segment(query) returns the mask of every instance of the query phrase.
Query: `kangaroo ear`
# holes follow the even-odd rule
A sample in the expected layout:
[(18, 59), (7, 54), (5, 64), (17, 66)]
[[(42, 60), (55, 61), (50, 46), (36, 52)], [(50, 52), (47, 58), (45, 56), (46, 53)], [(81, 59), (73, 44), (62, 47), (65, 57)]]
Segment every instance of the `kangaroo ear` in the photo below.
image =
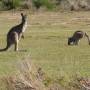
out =
[(22, 12), (21, 14), (22, 18), (24, 16)]
[(27, 17), (27, 14), (25, 14), (21, 13), (22, 18), (23, 17)]

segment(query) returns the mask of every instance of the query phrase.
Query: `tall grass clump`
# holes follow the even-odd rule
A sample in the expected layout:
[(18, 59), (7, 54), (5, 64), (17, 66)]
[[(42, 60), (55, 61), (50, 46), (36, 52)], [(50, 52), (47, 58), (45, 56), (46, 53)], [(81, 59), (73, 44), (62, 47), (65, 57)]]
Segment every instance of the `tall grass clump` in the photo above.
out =
[[(15, 75), (11, 75), (10, 77), (10, 75), (5, 77), (3, 77), (2, 82), (4, 82), (4, 87), (2, 87), (2, 90), (42, 90), (46, 90), (45, 86), (42, 81), (39, 75), (38, 71), (31, 62), (27, 60), (22, 60), (24, 61), (19, 61), (21, 62), (17, 64), (18, 69)], [(5, 89), (4, 88), (5, 86)]]

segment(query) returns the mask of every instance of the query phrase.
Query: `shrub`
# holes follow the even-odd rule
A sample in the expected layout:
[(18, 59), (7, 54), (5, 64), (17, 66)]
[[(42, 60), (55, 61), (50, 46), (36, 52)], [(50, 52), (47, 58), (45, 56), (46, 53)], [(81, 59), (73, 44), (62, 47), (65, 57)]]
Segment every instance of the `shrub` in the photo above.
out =
[(2, 5), (4, 9), (8, 9), (8, 10), (17, 8), (18, 6), (19, 8), (20, 2), (22, 0), (2, 0)]
[(52, 1), (46, 0), (33, 0), (33, 3), (36, 8), (37, 9), (38, 9), (42, 6), (44, 6), (49, 9), (51, 9), (55, 6), (50, 2)]

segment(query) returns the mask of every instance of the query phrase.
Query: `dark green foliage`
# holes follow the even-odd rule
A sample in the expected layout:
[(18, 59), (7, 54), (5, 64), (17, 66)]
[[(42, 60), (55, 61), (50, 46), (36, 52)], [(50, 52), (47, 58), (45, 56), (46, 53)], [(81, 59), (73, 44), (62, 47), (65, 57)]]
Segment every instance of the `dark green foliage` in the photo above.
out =
[(33, 3), (36, 8), (37, 9), (38, 9), (42, 6), (44, 6), (49, 9), (51, 9), (55, 6), (50, 2), (52, 1), (46, 0), (33, 0)]
[(42, 4), (41, 0), (33, 0), (34, 7), (35, 6), (38, 10), (42, 5)]
[(70, 11), (77, 10), (90, 10), (90, 0), (83, 0), (85, 1), (81, 0), (71, 0), (73, 1), (69, 0), (0, 0), (0, 10), (4, 10), (2, 9), (6, 10), (15, 9), (19, 8), (22, 9), (30, 9), (30, 7), (33, 11), (33, 7), (34, 8), (38, 9), (42, 7), (49, 9), (47, 10), (53, 10), (51, 9), (56, 10), (62, 10), (60, 9), (67, 10), (72, 10)]
[(12, 9), (13, 9), (17, 8), (20, 4), (20, 1), (22, 0), (2, 0), (2, 7), (9, 10)]

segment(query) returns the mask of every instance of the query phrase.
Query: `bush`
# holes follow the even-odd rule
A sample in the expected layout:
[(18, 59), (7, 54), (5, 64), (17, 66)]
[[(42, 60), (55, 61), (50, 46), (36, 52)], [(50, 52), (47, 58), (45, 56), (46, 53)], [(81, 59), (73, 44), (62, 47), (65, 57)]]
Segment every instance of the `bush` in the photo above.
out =
[(46, 0), (33, 0), (33, 3), (36, 8), (37, 9), (38, 9), (42, 6), (44, 6), (49, 9), (51, 9), (55, 6), (50, 2), (52, 1)]
[(19, 7), (21, 0), (2, 0), (2, 6), (4, 9), (8, 9), (8, 10), (17, 8), (18, 7)]

